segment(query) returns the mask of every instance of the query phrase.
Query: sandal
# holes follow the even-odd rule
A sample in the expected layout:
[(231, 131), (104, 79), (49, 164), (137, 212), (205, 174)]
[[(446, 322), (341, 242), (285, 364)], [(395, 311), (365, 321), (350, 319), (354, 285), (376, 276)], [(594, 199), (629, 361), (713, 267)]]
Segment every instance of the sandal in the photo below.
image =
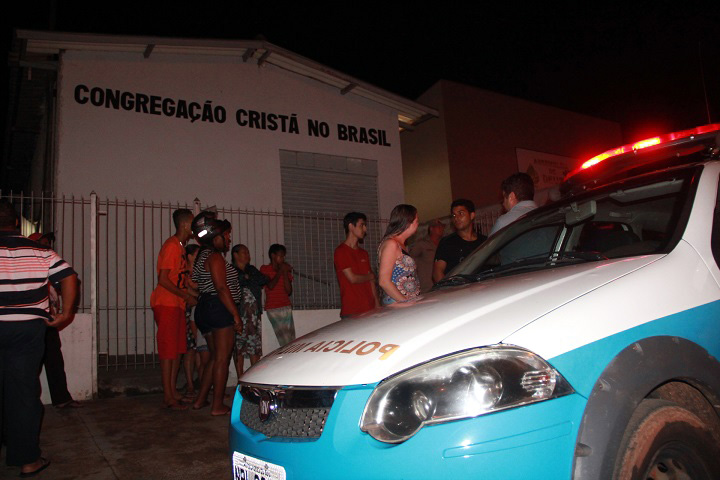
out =
[(28, 472), (21, 472), (18, 477), (25, 478), (33, 477), (35, 476), (44, 470), (50, 465), (50, 461), (43, 457), (38, 458), (41, 462), (41, 466), (36, 469), (36, 470)]

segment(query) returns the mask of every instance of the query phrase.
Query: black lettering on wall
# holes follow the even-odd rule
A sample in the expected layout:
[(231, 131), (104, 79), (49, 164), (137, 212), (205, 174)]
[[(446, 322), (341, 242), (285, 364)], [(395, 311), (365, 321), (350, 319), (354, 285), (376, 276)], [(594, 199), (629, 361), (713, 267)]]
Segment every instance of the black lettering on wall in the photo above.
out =
[[(192, 123), (221, 124), (226, 121), (227, 112), (224, 106), (215, 104), (209, 99), (201, 102), (178, 98), (171, 98), (139, 92), (132, 92), (115, 89), (89, 86), (84, 84), (76, 84), (73, 94), (75, 102), (79, 105), (88, 105), (110, 109), (188, 120)], [(300, 135), (300, 120), (297, 113), (281, 113), (239, 108), (235, 110), (236, 124), (241, 127)], [(336, 127), (337, 131), (337, 140), (389, 147), (386, 131), (368, 127), (337, 123)], [(327, 122), (306, 118), (306, 134), (311, 137), (326, 138), (330, 136), (331, 127)]]

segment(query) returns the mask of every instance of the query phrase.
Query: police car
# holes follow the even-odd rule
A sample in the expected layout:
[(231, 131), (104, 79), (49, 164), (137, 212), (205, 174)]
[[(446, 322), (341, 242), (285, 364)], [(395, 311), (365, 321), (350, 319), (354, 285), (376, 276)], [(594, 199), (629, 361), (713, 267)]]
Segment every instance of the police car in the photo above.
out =
[(428, 294), (413, 302), (401, 303), (325, 327), (271, 353), (242, 376), (231, 412), (230, 443), (234, 479), (365, 479), (374, 478), (609, 479), (720, 478), (720, 212), (719, 179), (720, 123), (620, 146), (591, 159), (565, 179), (562, 200), (533, 211), (491, 237)]

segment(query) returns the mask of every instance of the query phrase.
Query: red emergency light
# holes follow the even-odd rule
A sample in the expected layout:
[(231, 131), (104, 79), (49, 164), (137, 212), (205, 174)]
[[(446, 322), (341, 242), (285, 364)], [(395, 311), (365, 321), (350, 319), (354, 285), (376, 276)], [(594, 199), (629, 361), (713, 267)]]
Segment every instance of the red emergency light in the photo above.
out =
[(659, 136), (653, 137), (612, 149), (606, 151), (586, 161), (578, 168), (568, 174), (565, 178), (566, 180), (580, 172), (596, 165), (610, 158), (627, 153), (658, 145), (669, 142), (698, 135), (716, 131), (720, 131), (720, 123), (715, 123), (694, 128), (666, 134)]

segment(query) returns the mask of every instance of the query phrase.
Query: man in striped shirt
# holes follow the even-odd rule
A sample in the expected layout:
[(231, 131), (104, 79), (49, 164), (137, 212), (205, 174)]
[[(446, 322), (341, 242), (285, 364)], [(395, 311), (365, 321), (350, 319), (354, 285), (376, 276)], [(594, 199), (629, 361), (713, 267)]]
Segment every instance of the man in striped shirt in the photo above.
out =
[[(40, 385), (38, 375), (44, 350), (45, 329), (49, 326), (61, 329), (74, 319), (78, 288), (77, 276), (73, 269), (51, 249), (21, 236), (18, 230), (19, 219), (13, 205), (5, 199), (0, 199), (0, 389), (4, 405), (1, 429), (5, 431), (6, 455), (7, 465), (21, 466), (21, 476), (30, 476), (44, 469), (49, 465), (49, 461), (41, 456), (39, 445), (39, 435), (43, 408), (40, 399)], [(55, 316), (50, 316), (49, 303), (49, 282), (60, 284), (63, 311)]]

